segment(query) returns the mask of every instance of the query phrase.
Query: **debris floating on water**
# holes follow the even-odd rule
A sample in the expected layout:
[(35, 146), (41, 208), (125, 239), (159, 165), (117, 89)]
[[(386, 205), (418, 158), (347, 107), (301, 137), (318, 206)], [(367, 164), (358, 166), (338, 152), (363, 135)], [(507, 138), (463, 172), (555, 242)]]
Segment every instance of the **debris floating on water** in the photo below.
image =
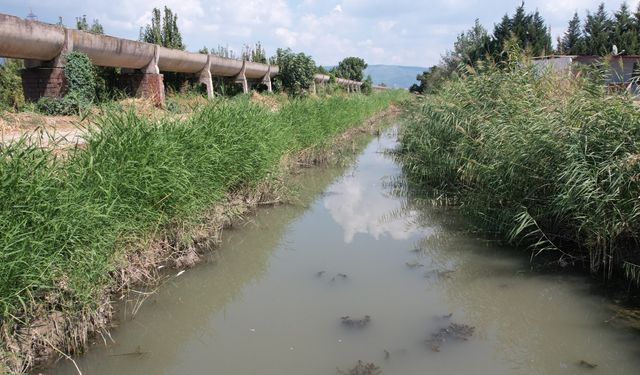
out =
[(599, 365), (592, 363), (588, 362), (584, 360), (580, 360), (578, 364), (580, 367), (588, 369), (594, 369)]
[(381, 370), (378, 366), (373, 363), (365, 363), (359, 360), (355, 367), (345, 372), (337, 368), (337, 373), (343, 375), (378, 375), (382, 374)]
[(412, 261), (410, 262), (406, 262), (406, 266), (410, 268), (417, 268), (424, 267), (424, 265), (416, 261)]
[(338, 278), (345, 280), (348, 279), (348, 275), (344, 273), (337, 273), (331, 280), (331, 282), (335, 282)]
[(181, 276), (184, 272), (185, 274), (185, 270), (182, 270), (178, 272), (175, 276), (176, 277), (178, 277)]
[(456, 270), (431, 270), (426, 272), (425, 271), (424, 277), (427, 278), (432, 278), (430, 277), (435, 276), (439, 279), (449, 279), (455, 271)]
[(349, 327), (358, 328), (363, 328), (370, 324), (371, 320), (371, 318), (369, 315), (365, 315), (364, 318), (360, 319), (353, 319), (349, 316), (345, 316), (341, 317), (342, 324)]
[(441, 347), (447, 340), (451, 339), (458, 340), (462, 340), (466, 341), (472, 336), (476, 328), (465, 324), (451, 323), (446, 327), (441, 329), (436, 332), (432, 333), (430, 338), (425, 341), (431, 347), (432, 351), (439, 352)]

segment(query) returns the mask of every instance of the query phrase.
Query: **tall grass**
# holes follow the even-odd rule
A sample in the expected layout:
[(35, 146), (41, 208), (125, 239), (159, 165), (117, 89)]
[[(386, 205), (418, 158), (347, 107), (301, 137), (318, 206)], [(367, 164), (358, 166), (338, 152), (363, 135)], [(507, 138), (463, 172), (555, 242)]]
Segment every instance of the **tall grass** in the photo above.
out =
[(98, 128), (88, 135), (86, 145), (73, 150), (62, 158), (49, 148), (38, 147), (24, 141), (8, 145), (0, 145), (0, 325), (30, 314), (33, 309), (62, 310), (91, 308), (110, 281), (112, 272), (119, 268), (118, 255), (131, 243), (153, 231), (161, 230), (172, 223), (196, 217), (231, 191), (260, 182), (276, 172), (282, 157), (312, 147), (319, 147), (335, 136), (387, 107), (397, 96), (396, 91), (370, 96), (339, 97), (290, 101), (277, 111), (252, 103), (247, 99), (214, 102), (197, 111), (187, 120), (150, 121), (133, 113), (112, 113), (101, 119)]
[(455, 202), (484, 230), (517, 244), (530, 246), (535, 253), (548, 250), (557, 251), (564, 262), (583, 261), (592, 271), (606, 278), (618, 274), (634, 275), (634, 265), (640, 264), (638, 242), (640, 231), (640, 112), (630, 96), (608, 93), (605, 87), (588, 78), (541, 72), (515, 56), (504, 69), (484, 67), (477, 71), (468, 70), (444, 86), (437, 94), (429, 96), (417, 106), (401, 137), (401, 152), (405, 169), (413, 182), (431, 196)]

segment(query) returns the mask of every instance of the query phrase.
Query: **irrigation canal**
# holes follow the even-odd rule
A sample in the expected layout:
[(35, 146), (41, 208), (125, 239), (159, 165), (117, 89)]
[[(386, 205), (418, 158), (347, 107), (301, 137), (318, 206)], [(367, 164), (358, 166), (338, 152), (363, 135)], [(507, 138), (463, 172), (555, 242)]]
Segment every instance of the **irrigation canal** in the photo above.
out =
[[(508, 250), (460, 231), (459, 220), (451, 211), (419, 208), (392, 188), (402, 179), (398, 165), (383, 152), (395, 145), (396, 134), (392, 130), (371, 141), (353, 163), (345, 168), (315, 168), (299, 176), (301, 203), (261, 209), (247, 224), (225, 231), (223, 245), (202, 264), (171, 279), (141, 305), (134, 295), (122, 308), (122, 316), (110, 339), (93, 345), (86, 355), (74, 359), (84, 374), (250, 374), (273, 375), (296, 374), (321, 375), (336, 374), (338, 368), (346, 373), (360, 360), (377, 364), (384, 374), (636, 374), (640, 373), (639, 337), (623, 327), (613, 325), (604, 298), (592, 293), (584, 277), (531, 273), (526, 254)], [(63, 359), (45, 374), (72, 374), (77, 372), (71, 362)]]

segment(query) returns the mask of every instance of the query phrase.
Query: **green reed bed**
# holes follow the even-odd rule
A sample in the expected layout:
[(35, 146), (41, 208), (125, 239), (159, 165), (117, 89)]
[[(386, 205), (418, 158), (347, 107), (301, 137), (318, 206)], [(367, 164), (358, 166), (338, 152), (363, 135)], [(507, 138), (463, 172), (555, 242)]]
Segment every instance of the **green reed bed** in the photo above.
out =
[(468, 71), (445, 85), (441, 91), (417, 103), (401, 136), (400, 152), (405, 171), (426, 197), (456, 204), (484, 230), (516, 244), (530, 246), (536, 254), (544, 250), (556, 251), (562, 262), (583, 261), (592, 271), (606, 277), (625, 274), (635, 280), (640, 260), (638, 242), (640, 231), (640, 113), (629, 95), (612, 93), (599, 83), (583, 77), (563, 76), (540, 72), (526, 63), (514, 61), (504, 69), (485, 68), (480, 71)]
[(216, 101), (195, 112), (187, 121), (165, 120), (153, 122), (132, 113), (112, 113), (99, 120), (99, 130), (94, 130), (87, 138), (86, 146), (68, 151), (63, 157), (57, 156), (58, 152), (32, 145), (25, 141), (0, 146), (0, 327), (30, 315), (36, 307), (52, 310), (83, 309), (92, 306), (112, 279), (110, 273), (120, 267), (116, 255), (135, 241), (172, 223), (197, 217), (232, 191), (260, 182), (276, 172), (282, 156), (325, 144), (335, 136), (387, 107), (398, 96), (399, 92), (387, 92), (370, 96), (335, 97), (290, 101), (277, 111), (251, 102), (247, 99)]

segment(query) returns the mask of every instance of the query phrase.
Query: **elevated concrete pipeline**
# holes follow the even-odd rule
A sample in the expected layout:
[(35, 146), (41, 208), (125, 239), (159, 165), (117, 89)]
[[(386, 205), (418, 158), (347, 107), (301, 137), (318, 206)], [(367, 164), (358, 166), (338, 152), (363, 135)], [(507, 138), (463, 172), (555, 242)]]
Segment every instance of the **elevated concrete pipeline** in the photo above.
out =
[[(143, 42), (96, 34), (41, 22), (28, 20), (0, 13), (0, 57), (25, 59), (26, 68), (23, 72), (23, 83), (26, 98), (35, 100), (43, 96), (59, 96), (63, 94), (64, 86), (63, 78), (64, 54), (73, 51), (79, 51), (85, 53), (95, 65), (133, 70), (127, 74), (128, 86), (133, 94), (155, 98), (160, 102), (164, 102), (164, 88), (160, 72), (177, 72), (194, 74), (199, 82), (205, 84), (209, 96), (213, 96), (212, 76), (231, 77), (242, 86), (244, 93), (249, 91), (249, 80), (263, 82), (271, 93), (271, 79), (279, 73), (278, 66), (225, 58), (213, 55), (202, 54), (167, 48)], [(337, 77), (336, 83), (344, 87), (349, 91), (359, 91), (362, 83)], [(318, 74), (314, 77), (314, 91), (316, 84), (323, 85), (329, 82), (329, 76)]]

